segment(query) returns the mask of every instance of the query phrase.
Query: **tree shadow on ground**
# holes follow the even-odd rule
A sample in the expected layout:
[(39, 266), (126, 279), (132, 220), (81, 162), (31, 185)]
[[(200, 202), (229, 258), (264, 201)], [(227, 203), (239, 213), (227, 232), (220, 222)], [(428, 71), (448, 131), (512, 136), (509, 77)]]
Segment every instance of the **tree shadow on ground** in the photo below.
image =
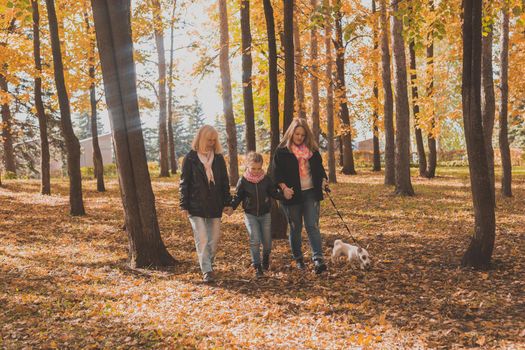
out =
[[(342, 322), (352, 329), (362, 324), (377, 325), (379, 316), (398, 333), (424, 335), (423, 344), (427, 347), (474, 346), (482, 333), (492, 345), (521, 342), (520, 331), (525, 328), (524, 282), (525, 278), (523, 217), (525, 189), (519, 186), (515, 189), (516, 199), (498, 205), (498, 226), (493, 269), (485, 272), (458, 269), (461, 256), (469, 241), (473, 223), (469, 190), (456, 183), (446, 184), (456, 178), (439, 179), (440, 183), (416, 183), (417, 197), (402, 198), (391, 196), (391, 188), (385, 188), (378, 177), (368, 185), (364, 176), (343, 177), (344, 183), (333, 187), (337, 202), (353, 234), (364, 245), (368, 245), (374, 264), (372, 270), (366, 273), (346, 265), (329, 263), (329, 273), (319, 276), (313, 275), (310, 261), (306, 272), (297, 271), (291, 261), (287, 241), (275, 241), (271, 270), (264, 279), (254, 280), (250, 260), (247, 238), (240, 211), (222, 222), (223, 237), (217, 259), (219, 281), (213, 286), (202, 284), (189, 223), (176, 210), (178, 199), (175, 181), (154, 180), (159, 222), (165, 243), (178, 261), (175, 267), (158, 270), (134, 270), (127, 266), (127, 236), (121, 229), (122, 213), (118, 188), (114, 183), (107, 194), (93, 192), (94, 182), (88, 183), (86, 201), (88, 216), (74, 219), (68, 215), (67, 184), (58, 186), (55, 202), (42, 201), (31, 191), (39, 189), (34, 182), (27, 186), (21, 181), (0, 190), (0, 300), (7, 311), (0, 313), (0, 324), (17, 326), (1, 329), (3, 338), (16, 336), (5, 345), (13, 348), (16, 340), (33, 347), (44, 347), (53, 341), (65, 348), (97, 343), (101, 347), (128, 343), (127, 338), (139, 342), (129, 347), (164, 347), (198, 337), (189, 346), (221, 344), (217, 335), (204, 326), (186, 327), (205, 318), (205, 314), (181, 314), (182, 319), (172, 320), (185, 304), (211, 308), (219, 313), (227, 309), (244, 310), (247, 315), (258, 301), (278, 313), (273, 321), (281, 325), (288, 317), (308, 323), (322, 319), (329, 323)], [(352, 240), (328, 201), (324, 201), (320, 211), (326, 258), (335, 239)], [(334, 336), (338, 329), (326, 327), (318, 336)], [(210, 295), (226, 299), (203, 304)], [(74, 334), (77, 339), (59, 339), (58, 334)], [(91, 339), (87, 334), (101, 334), (107, 340)], [(22, 340), (39, 329), (44, 335)], [(308, 259), (308, 244), (304, 241), (303, 250)], [(234, 320), (225, 326), (236, 327)]]

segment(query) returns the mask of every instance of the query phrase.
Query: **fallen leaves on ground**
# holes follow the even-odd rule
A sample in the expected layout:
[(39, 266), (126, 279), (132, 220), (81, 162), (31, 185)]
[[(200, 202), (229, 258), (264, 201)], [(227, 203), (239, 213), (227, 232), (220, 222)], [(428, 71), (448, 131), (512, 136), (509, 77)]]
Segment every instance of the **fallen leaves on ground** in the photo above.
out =
[[(369, 250), (373, 263), (372, 270), (365, 273), (346, 264), (329, 262), (329, 272), (319, 277), (312, 273), (313, 264), (304, 272), (294, 269), (286, 240), (275, 241), (270, 272), (262, 279), (256, 281), (250, 262), (248, 239), (240, 210), (223, 220), (223, 235), (217, 260), (219, 281), (213, 286), (201, 282), (190, 225), (178, 210), (177, 178), (153, 180), (162, 238), (179, 263), (174, 267), (162, 270), (132, 270), (127, 267), (127, 236), (122, 229), (122, 208), (116, 179), (108, 181), (106, 193), (96, 193), (94, 180), (84, 181), (87, 216), (81, 218), (68, 216), (67, 181), (54, 181), (52, 197), (38, 195), (38, 181), (6, 180), (0, 193), (0, 347), (8, 349), (31, 348), (98, 348), (116, 349), (139, 348), (306, 348), (334, 349), (363, 348), (492, 348), (525, 349), (525, 176), (515, 177), (515, 198), (509, 199), (497, 198), (497, 233), (493, 269), (481, 272), (459, 268), (460, 259), (469, 242), (473, 224), (468, 178), (461, 172), (442, 172), (436, 180), (413, 179), (417, 196), (406, 198), (392, 196), (392, 189), (382, 186), (383, 175), (362, 170), (358, 176), (339, 176), (340, 184), (333, 186), (333, 196), (355, 236)], [(351, 240), (328, 200), (324, 201), (321, 210), (321, 224), (327, 260), (334, 239)], [(304, 242), (304, 253), (309, 254), (308, 242)]]

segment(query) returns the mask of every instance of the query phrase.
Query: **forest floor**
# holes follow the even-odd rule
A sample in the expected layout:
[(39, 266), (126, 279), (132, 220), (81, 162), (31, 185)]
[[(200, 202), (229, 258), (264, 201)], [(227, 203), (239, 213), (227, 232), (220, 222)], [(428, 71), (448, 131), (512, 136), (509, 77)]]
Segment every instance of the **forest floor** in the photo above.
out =
[[(175, 267), (159, 271), (130, 269), (126, 263), (128, 244), (126, 233), (120, 229), (124, 221), (117, 179), (109, 179), (106, 193), (97, 193), (94, 180), (84, 181), (84, 196), (87, 216), (71, 218), (68, 213), (67, 181), (53, 180), (53, 196), (40, 196), (38, 181), (5, 180), (0, 192), (0, 348), (10, 349), (55, 348), (98, 348), (117, 349), (140, 348), (271, 348), (293, 349), (310, 348), (329, 349), (488, 348), (525, 349), (525, 169), (519, 169), (514, 177), (514, 199), (505, 199), (497, 194), (497, 228), (492, 270), (475, 271), (458, 268), (473, 231), (473, 218), (467, 169), (438, 169), (438, 177), (431, 180), (413, 177), (416, 197), (403, 198), (392, 196), (392, 188), (383, 186), (383, 175), (360, 169), (358, 176), (338, 176), (339, 184), (333, 186), (333, 196), (355, 236), (368, 248), (374, 265), (366, 274), (345, 264), (328, 264), (329, 272), (316, 277), (309, 262), (306, 272), (298, 271), (291, 262), (289, 248), (285, 240), (275, 240), (271, 270), (263, 279), (255, 280), (251, 266), (246, 232), (240, 210), (230, 217), (223, 218), (223, 235), (217, 259), (218, 283), (209, 286), (201, 282), (190, 225), (178, 210), (178, 178), (153, 179), (162, 238), (179, 263)], [(320, 211), (325, 256), (329, 257), (333, 241), (338, 238), (351, 241), (329, 201), (325, 200)], [(309, 250), (306, 242), (303, 248), (308, 257)]]

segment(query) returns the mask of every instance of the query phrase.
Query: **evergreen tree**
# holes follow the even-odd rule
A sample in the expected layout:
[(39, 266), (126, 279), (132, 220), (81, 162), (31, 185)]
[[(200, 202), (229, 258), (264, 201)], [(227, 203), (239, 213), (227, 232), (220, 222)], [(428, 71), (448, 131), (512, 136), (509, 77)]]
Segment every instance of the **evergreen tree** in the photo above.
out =
[(223, 148), (223, 149), (225, 156), (228, 152), (226, 145), (227, 136), (225, 122), (224, 124), (224, 120), (220, 115), (216, 115), (215, 118), (214, 123), (214, 127), (217, 131), (219, 135), (219, 139)]
[[(75, 134), (79, 140), (83, 140), (92, 137), (91, 128), (90, 116), (86, 113), (82, 113), (73, 119), (73, 126)], [(97, 125), (98, 136), (105, 134), (104, 129), (102, 123), (98, 122), (100, 118), (97, 117), (98, 120)]]
[(247, 151), (246, 143), (244, 139), (246, 134), (245, 132), (246, 128), (246, 124), (244, 123), (237, 123), (236, 126), (236, 131), (239, 139), (237, 143), (237, 150), (238, 154), (245, 154)]
[(509, 129), (509, 141), (514, 145), (512, 146), (520, 148), (525, 150), (525, 117), (520, 115), (515, 117), (515, 121)]
[(188, 133), (191, 139), (193, 139), (193, 137), (198, 131), (205, 123), (204, 115), (200, 101), (195, 97), (192, 105), (186, 106), (183, 107), (183, 115), (187, 116), (188, 124)]
[[(217, 131), (219, 135), (219, 139), (223, 147), (223, 151), (226, 156), (228, 154), (228, 150), (226, 146), (226, 136), (227, 138), (226, 128), (224, 120), (220, 115), (216, 115), (213, 126)], [(244, 137), (245, 133), (245, 123), (240, 123), (236, 124), (236, 133), (240, 138), (238, 139), (237, 146), (237, 150), (238, 154), (245, 154), (247, 149), (246, 148), (246, 144), (242, 138), (240, 137)]]
[(158, 129), (151, 127), (147, 127), (143, 125), (142, 128), (143, 132), (144, 144), (146, 152), (146, 157), (148, 162), (159, 162), (159, 140)]
[(73, 118), (73, 123), (74, 131), (79, 140), (83, 140), (91, 137), (91, 133), (90, 129), (91, 125), (90, 121), (90, 117), (87, 113), (83, 113), (79, 115), (74, 119)]
[(193, 141), (192, 135), (190, 135), (188, 131), (188, 127), (183, 123), (183, 119), (178, 110), (174, 115), (173, 121), (172, 122), (173, 134), (176, 135), (175, 140), (175, 148), (177, 153), (177, 157), (183, 157), (190, 151), (191, 147), (192, 139)]

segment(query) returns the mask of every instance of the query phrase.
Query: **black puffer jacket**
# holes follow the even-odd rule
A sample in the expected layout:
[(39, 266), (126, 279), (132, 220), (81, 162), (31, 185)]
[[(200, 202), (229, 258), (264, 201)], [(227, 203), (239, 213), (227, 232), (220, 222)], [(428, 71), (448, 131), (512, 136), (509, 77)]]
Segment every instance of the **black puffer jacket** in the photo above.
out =
[(188, 211), (190, 215), (208, 218), (221, 218), (224, 207), (230, 205), (231, 199), (228, 175), (225, 161), (223, 156), (219, 154), (215, 154), (212, 167), (215, 183), (209, 183), (206, 174), (204, 166), (199, 159), (196, 151), (192, 150), (184, 157), (180, 183), (180, 208)]
[(242, 207), (246, 213), (257, 216), (261, 216), (270, 212), (271, 204), (270, 197), (277, 199), (284, 199), (282, 193), (272, 181), (270, 177), (266, 175), (259, 183), (253, 183), (249, 181), (244, 177), (241, 177), (238, 182), (235, 195), (233, 198), (231, 207), (232, 206), (235, 210), (242, 201)]
[[(302, 195), (299, 171), (299, 164), (295, 155), (286, 147), (276, 149), (273, 159), (273, 179), (276, 184), (285, 183), (287, 187), (294, 189), (294, 196), (289, 200), (283, 200), (283, 205), (293, 205), (302, 203)], [(318, 151), (314, 151), (312, 156), (309, 160), (310, 169), (316, 198), (319, 201), (323, 199), (323, 194), (322, 183), (323, 179), (328, 179), (322, 163), (322, 159), (320, 154)]]

